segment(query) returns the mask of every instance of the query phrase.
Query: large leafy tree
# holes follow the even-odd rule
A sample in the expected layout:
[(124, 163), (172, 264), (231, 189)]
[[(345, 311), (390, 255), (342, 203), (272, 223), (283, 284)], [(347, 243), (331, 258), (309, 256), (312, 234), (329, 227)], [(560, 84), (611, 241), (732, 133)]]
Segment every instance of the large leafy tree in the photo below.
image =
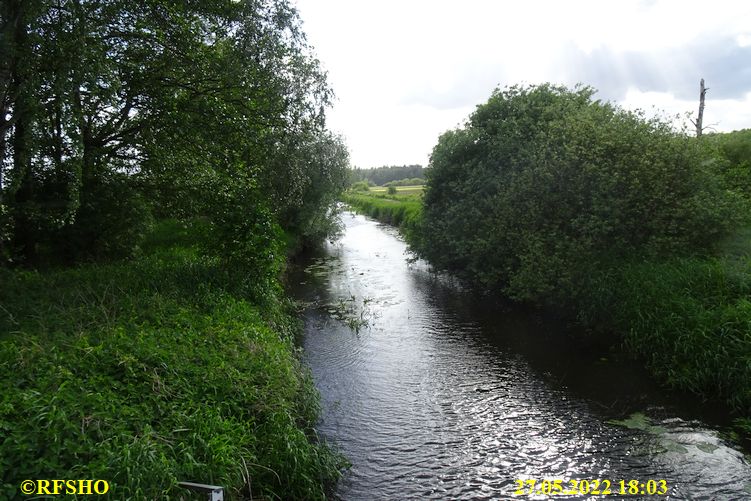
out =
[[(324, 111), (332, 96), (324, 76), (305, 41), (296, 12), (285, 0), (211, 1), (36, 0), (29, 2), (9, 0), (2, 13), (3, 49), (9, 56), (0, 68), (3, 114), (0, 130), (2, 161), (2, 238), (6, 257), (34, 264), (42, 254), (77, 258), (130, 252), (143, 229), (150, 206), (163, 215), (214, 215), (231, 207), (255, 212), (242, 204), (227, 203), (227, 193), (265, 208), (275, 224), (287, 222), (301, 229), (300, 219), (327, 212), (327, 207), (309, 207), (302, 202), (316, 177), (316, 189), (332, 193), (338, 189), (337, 176), (320, 177), (320, 156), (312, 145), (332, 142), (325, 128)], [(340, 147), (328, 167), (342, 170), (347, 151)], [(317, 198), (313, 203), (330, 203), (331, 196)], [(237, 220), (232, 217), (217, 217), (215, 222)]]

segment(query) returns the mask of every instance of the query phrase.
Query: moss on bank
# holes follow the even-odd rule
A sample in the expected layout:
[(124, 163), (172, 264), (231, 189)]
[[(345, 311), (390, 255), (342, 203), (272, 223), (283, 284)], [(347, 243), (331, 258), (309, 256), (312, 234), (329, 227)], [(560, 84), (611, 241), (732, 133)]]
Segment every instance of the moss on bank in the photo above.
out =
[(271, 499), (321, 499), (343, 465), (341, 457), (316, 439), (313, 427), (318, 411), (317, 395), (307, 369), (301, 364), (292, 339), (298, 325), (280, 296), (272, 292), (249, 301), (244, 279), (198, 251), (198, 230), (171, 221), (160, 225), (145, 246), (144, 256), (134, 261), (84, 265), (71, 269), (43, 272), (0, 269), (0, 442), (0, 499), (20, 496), (19, 483), (26, 479), (102, 479), (110, 482), (110, 499), (176, 499), (187, 493), (175, 485), (180, 480), (224, 485), (228, 500), (264, 496)]

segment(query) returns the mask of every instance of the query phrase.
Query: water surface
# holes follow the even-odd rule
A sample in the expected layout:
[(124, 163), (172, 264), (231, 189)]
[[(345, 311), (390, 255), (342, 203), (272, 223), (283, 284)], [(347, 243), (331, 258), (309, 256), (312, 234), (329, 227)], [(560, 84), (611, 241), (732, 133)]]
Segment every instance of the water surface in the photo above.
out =
[[(419, 499), (513, 499), (520, 479), (562, 479), (567, 490), (571, 479), (610, 479), (614, 493), (602, 499), (620, 499), (618, 480), (665, 480), (670, 491), (664, 496), (632, 496), (627, 499), (751, 499), (751, 465), (743, 453), (726, 441), (694, 403), (656, 389), (639, 369), (581, 351), (568, 341), (564, 328), (531, 312), (515, 311), (487, 303), (459, 287), (430, 273), (424, 262), (409, 262), (405, 244), (393, 229), (346, 212), (344, 237), (327, 247), (325, 254), (309, 261), (305, 272), (294, 276), (298, 297), (310, 303), (305, 315), (304, 351), (322, 397), (323, 413), (318, 432), (346, 455), (353, 464), (337, 487), (336, 496), (343, 500)], [(552, 499), (595, 499), (600, 497), (555, 495)], [(543, 494), (515, 499), (548, 499)]]

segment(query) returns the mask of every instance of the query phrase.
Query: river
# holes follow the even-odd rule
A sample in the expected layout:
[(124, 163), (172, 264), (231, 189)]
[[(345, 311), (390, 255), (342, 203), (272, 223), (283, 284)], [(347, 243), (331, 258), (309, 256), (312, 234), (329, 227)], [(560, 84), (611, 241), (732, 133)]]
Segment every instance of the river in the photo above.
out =
[[(303, 265), (306, 270), (292, 275), (295, 296), (309, 304), (305, 311), (304, 354), (322, 398), (322, 417), (318, 426), (319, 434), (345, 454), (352, 465), (336, 488), (335, 498), (346, 500), (428, 499), (751, 499), (751, 462), (719, 432), (718, 421), (686, 396), (671, 395), (655, 387), (639, 369), (601, 354), (581, 353), (561, 326), (534, 313), (516, 311), (477, 297), (448, 280), (431, 273), (425, 262), (408, 260), (405, 244), (394, 229), (353, 213), (344, 213), (345, 234)], [(592, 495), (596, 480), (609, 480), (611, 495)], [(621, 481), (634, 481), (635, 496), (621, 496)], [(544, 480), (562, 479), (562, 492)], [(513, 495), (520, 486), (532, 495)], [(600, 492), (608, 487), (607, 482), (598, 482)]]

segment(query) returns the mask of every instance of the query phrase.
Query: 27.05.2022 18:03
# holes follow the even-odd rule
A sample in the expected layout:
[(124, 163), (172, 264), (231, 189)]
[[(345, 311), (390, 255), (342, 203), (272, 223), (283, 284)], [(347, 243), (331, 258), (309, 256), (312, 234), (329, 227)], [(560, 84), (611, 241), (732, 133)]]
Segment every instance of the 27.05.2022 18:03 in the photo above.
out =
[(613, 481), (605, 479), (581, 480), (574, 479), (567, 481), (560, 479), (551, 480), (545, 479), (538, 481), (534, 479), (516, 479), (517, 487), (513, 495), (623, 495), (665, 495), (669, 490), (667, 480), (648, 480), (644, 482), (637, 480), (621, 480)]

